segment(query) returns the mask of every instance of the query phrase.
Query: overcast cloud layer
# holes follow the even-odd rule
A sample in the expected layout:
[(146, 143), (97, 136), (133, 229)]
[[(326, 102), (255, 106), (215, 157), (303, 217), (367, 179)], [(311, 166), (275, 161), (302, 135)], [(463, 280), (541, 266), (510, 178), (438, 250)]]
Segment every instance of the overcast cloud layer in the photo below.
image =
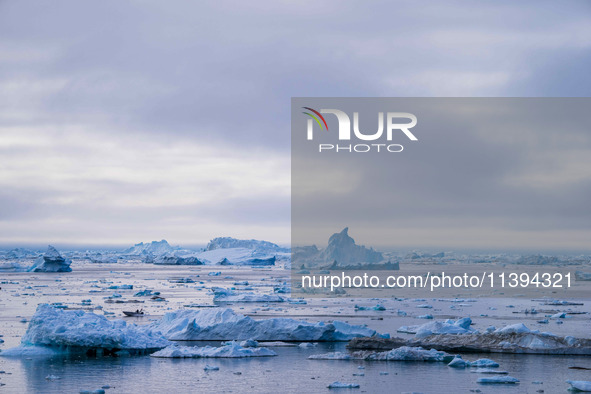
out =
[[(165, 238), (176, 244), (198, 244), (220, 235), (256, 238), (287, 244), (290, 236), (290, 98), (312, 96), (587, 96), (591, 90), (591, 6), (588, 1), (468, 2), (318, 2), (304, 1), (254, 2), (81, 2), (77, 1), (35, 2), (0, 2), (0, 228), (0, 244), (122, 244)], [(590, 175), (569, 155), (575, 175), (588, 185)], [(470, 220), (478, 221), (478, 211), (474, 211)]]

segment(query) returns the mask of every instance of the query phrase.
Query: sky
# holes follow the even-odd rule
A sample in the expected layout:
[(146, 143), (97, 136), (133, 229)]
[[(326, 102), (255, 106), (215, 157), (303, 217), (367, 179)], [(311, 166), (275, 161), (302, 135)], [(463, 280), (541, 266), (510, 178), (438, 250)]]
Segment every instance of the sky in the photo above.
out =
[[(181, 2), (174, 1), (32, 2), (0, 1), (0, 158), (0, 245), (127, 245), (141, 241), (167, 239), (171, 244), (200, 245), (217, 236), (263, 239), (283, 244), (290, 243), (290, 97), (391, 97), (588, 96), (591, 89), (591, 4), (587, 1), (447, 1), (369, 1), (259, 1), (252, 3), (233, 1)], [(591, 176), (586, 171), (579, 181), (588, 184)]]

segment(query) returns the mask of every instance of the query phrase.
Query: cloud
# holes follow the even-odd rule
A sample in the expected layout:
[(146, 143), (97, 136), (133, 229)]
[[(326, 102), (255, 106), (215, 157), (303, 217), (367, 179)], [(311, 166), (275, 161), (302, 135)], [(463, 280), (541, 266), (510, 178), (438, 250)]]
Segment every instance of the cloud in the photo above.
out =
[[(419, 6), (414, 1), (360, 3), (350, 2), (279, 1), (248, 4), (241, 2), (95, 2), (64, 1), (56, 3), (0, 2), (0, 90), (0, 176), (1, 202), (11, 210), (2, 214), (3, 235), (0, 242), (43, 242), (51, 236), (76, 242), (126, 243), (168, 235), (179, 242), (229, 233), (289, 242), (289, 203), (290, 97), (316, 96), (494, 96), (587, 95), (591, 84), (587, 71), (591, 65), (587, 3), (521, 2), (424, 2)], [(189, 207), (215, 221), (207, 212), (217, 212), (219, 222), (175, 227), (180, 207)], [(556, 184), (564, 171), (574, 175), (575, 161), (551, 175), (538, 174), (541, 184)], [(123, 211), (139, 212), (144, 209), (142, 220), (124, 216)], [(515, 174), (506, 184), (519, 183), (523, 175)], [(91, 224), (105, 223), (99, 230)], [(262, 202), (270, 204), (266, 214)]]

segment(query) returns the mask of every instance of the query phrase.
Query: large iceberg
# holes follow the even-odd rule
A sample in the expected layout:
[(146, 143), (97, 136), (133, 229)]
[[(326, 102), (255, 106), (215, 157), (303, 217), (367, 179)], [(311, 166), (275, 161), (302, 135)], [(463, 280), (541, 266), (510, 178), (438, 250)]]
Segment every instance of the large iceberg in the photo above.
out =
[(44, 255), (36, 259), (33, 264), (28, 270), (30, 272), (71, 272), (72, 270), (70, 266), (72, 262), (70, 259), (63, 258), (57, 250), (53, 246), (49, 245), (47, 250)]
[(376, 270), (396, 270), (400, 268), (398, 262), (392, 262), (385, 259), (383, 254), (371, 248), (356, 244), (354, 239), (348, 235), (348, 226), (340, 232), (334, 234), (329, 238), (327, 247), (323, 250), (318, 250), (316, 246), (302, 246), (293, 248), (292, 252), (292, 263), (294, 267), (322, 267), (333, 270), (351, 270), (355, 269)]
[(240, 340), (253, 339), (259, 341), (347, 341), (356, 337), (370, 337), (376, 335), (375, 331), (363, 326), (358, 326), (336, 321), (332, 323), (313, 323), (286, 318), (277, 318), (258, 320), (239, 314), (228, 308), (215, 308), (204, 310), (181, 310), (167, 313), (162, 319), (150, 325), (151, 329), (161, 331), (165, 337), (171, 340)]
[(57, 351), (80, 352), (93, 352), (105, 354), (111, 354), (121, 350), (125, 350), (131, 353), (144, 353), (163, 348), (171, 344), (160, 333), (147, 326), (139, 326), (120, 320), (111, 321), (103, 316), (78, 310), (71, 311), (55, 308), (47, 304), (40, 304), (31, 320), (19, 347), (0, 352), (2, 356), (19, 355), (25, 355), (40, 347)]
[(230, 237), (218, 237), (210, 241), (206, 247), (206, 251), (210, 251), (220, 249), (242, 248), (268, 252), (280, 252), (284, 253), (289, 252), (289, 248), (284, 248), (270, 242), (251, 239), (252, 240), (241, 240)]
[(277, 258), (277, 254), (272, 251), (268, 251), (244, 248), (222, 248), (218, 249), (214, 249), (203, 252), (198, 255), (200, 259), (205, 260), (211, 263), (225, 265), (245, 265), (262, 266), (275, 265)]
[(237, 358), (278, 356), (275, 352), (266, 348), (252, 347), (243, 347), (234, 340), (220, 347), (206, 346), (202, 347), (196, 346), (182, 346), (175, 344), (169, 346), (150, 355), (153, 357), (166, 358)]
[(122, 252), (123, 254), (132, 255), (160, 255), (173, 252), (179, 248), (174, 248), (165, 240), (160, 241), (153, 241), (150, 243), (144, 243), (142, 242), (134, 245), (134, 246), (127, 249)]

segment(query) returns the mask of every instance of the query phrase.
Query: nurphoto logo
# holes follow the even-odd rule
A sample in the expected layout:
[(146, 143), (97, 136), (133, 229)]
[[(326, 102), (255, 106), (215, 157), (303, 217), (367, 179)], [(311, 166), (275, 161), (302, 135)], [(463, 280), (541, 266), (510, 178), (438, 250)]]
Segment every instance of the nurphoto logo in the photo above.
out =
[[(302, 112), (310, 118), (307, 121), (307, 140), (314, 140), (314, 126), (317, 124), (320, 130), (329, 131), (328, 123), (322, 114), (330, 114), (335, 115), (338, 122), (338, 141), (350, 141), (353, 135), (355, 139), (363, 141), (375, 141), (383, 139), (385, 129), (385, 139), (388, 143), (393, 140), (393, 136), (401, 132), (412, 141), (418, 141), (417, 137), (409, 130), (417, 125), (417, 118), (414, 114), (403, 112), (387, 112), (384, 117), (384, 112), (378, 112), (378, 126), (377, 131), (370, 133), (361, 132), (359, 125), (359, 112), (353, 112), (353, 134), (351, 131), (351, 121), (349, 115), (343, 111), (336, 109), (321, 109), (318, 111), (309, 107), (301, 107), (307, 111)], [(328, 151), (337, 152), (354, 152), (363, 153), (373, 151), (402, 152), (403, 148), (402, 144), (373, 143), (369, 144), (365, 143), (355, 144), (333, 144), (321, 143), (318, 148), (320, 153)], [(399, 122), (405, 118), (406, 122)]]

